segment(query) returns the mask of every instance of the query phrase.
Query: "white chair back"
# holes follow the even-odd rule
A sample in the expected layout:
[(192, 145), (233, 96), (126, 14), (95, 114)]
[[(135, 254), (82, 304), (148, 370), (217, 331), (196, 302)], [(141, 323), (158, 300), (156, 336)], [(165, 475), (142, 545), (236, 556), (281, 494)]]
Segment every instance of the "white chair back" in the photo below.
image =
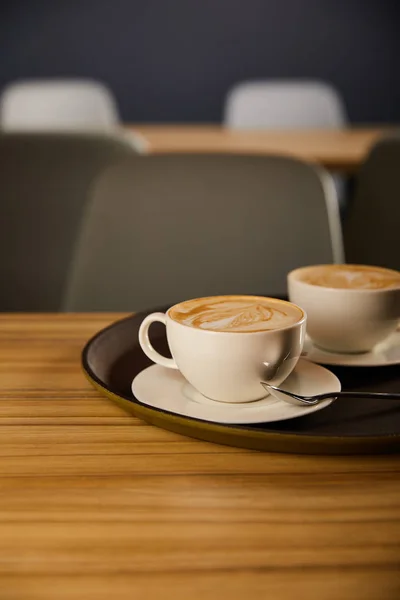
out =
[(116, 102), (110, 90), (103, 84), (95, 81), (75, 80), (38, 80), (10, 84), (3, 92), (0, 101), (0, 126), (5, 131), (54, 131), (83, 130), (108, 131), (114, 128), (119, 120)]
[(228, 127), (237, 128), (295, 129), (300, 128), (335, 128), (345, 126), (347, 119), (343, 102), (338, 92), (330, 85), (323, 82), (294, 80), (292, 81), (265, 81), (243, 82), (234, 87), (228, 94), (225, 109), (225, 123)]

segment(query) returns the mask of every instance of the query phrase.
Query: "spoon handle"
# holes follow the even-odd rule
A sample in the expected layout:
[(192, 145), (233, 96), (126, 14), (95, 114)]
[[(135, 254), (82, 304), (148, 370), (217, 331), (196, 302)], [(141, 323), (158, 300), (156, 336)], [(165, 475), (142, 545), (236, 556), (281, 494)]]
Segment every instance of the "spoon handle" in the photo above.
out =
[(350, 391), (342, 391), (335, 393), (327, 393), (318, 395), (318, 398), (322, 400), (322, 399), (336, 397), (346, 397), (350, 398), (355, 397), (362, 397), (378, 399), (394, 399), (400, 400), (400, 393), (396, 393), (374, 392)]

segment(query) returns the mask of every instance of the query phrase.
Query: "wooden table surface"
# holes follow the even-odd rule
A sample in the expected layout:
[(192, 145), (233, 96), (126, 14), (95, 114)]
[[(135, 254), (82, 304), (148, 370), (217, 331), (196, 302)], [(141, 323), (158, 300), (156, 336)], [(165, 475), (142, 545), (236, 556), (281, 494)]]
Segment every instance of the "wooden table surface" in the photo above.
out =
[(393, 130), (393, 128), (380, 126), (332, 130), (296, 130), (278, 131), (246, 130), (242, 131), (232, 130), (216, 125), (133, 125), (127, 126), (128, 130), (138, 134), (144, 150), (150, 153), (177, 152), (222, 152), (264, 154), (276, 153), (294, 156), (305, 160), (318, 162), (331, 170), (338, 170), (351, 173), (356, 170), (365, 158), (372, 145), (383, 135)]
[(121, 315), (106, 314), (74, 315), (0, 315), (0, 600), (129, 599), (270, 599), (394, 600), (400, 598), (400, 461), (398, 456), (320, 456), (265, 454), (199, 442), (144, 424), (102, 397), (87, 383), (80, 369), (80, 351), (88, 338)]

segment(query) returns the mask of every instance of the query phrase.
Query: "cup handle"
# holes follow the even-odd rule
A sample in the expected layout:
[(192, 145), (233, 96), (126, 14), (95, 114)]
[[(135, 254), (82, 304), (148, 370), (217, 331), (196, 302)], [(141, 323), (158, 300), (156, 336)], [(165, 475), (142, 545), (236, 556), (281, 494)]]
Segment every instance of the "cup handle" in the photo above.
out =
[(151, 324), (155, 322), (160, 322), (166, 325), (166, 315), (163, 313), (152, 313), (146, 317), (141, 324), (138, 336), (140, 345), (145, 354), (155, 363), (168, 368), (179, 369), (174, 360), (174, 359), (165, 357), (158, 353), (153, 347), (149, 338), (149, 329)]

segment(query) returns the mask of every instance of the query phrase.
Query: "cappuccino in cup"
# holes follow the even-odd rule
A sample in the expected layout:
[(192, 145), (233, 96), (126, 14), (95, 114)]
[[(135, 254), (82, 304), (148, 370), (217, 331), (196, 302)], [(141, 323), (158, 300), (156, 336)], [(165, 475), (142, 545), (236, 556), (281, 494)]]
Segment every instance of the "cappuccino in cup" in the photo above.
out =
[(391, 270), (378, 267), (372, 267), (360, 265), (324, 265), (304, 269), (299, 275), (300, 280), (311, 285), (337, 289), (366, 290), (378, 290), (382, 289), (395, 288), (400, 286), (400, 273)]
[[(144, 352), (151, 360), (168, 368), (179, 369), (185, 378), (202, 394), (211, 399), (223, 402), (241, 402), (257, 400), (265, 396), (265, 391), (259, 381), (268, 381), (273, 385), (278, 385), (284, 381), (294, 368), (302, 352), (305, 334), (306, 315), (302, 309), (290, 302), (258, 296), (229, 295), (194, 299), (182, 302), (170, 308), (166, 313), (154, 313), (145, 318), (139, 330), (139, 341)], [(166, 325), (167, 338), (173, 359), (165, 358), (153, 349), (149, 337), (149, 326), (156, 321), (160, 321)]]
[(340, 264), (336, 265), (316, 265), (293, 270), (288, 276), (289, 299), (304, 308), (308, 315), (307, 332), (314, 343), (324, 349), (332, 351), (353, 353), (370, 351), (374, 346), (387, 338), (397, 327), (400, 317), (400, 273), (394, 270), (372, 266)]
[(168, 311), (171, 319), (184, 325), (205, 330), (236, 333), (247, 332), (258, 332), (282, 328), (296, 323), (302, 317), (302, 312), (297, 308), (286, 303), (261, 297), (233, 296), (202, 298), (183, 302), (173, 307)]

